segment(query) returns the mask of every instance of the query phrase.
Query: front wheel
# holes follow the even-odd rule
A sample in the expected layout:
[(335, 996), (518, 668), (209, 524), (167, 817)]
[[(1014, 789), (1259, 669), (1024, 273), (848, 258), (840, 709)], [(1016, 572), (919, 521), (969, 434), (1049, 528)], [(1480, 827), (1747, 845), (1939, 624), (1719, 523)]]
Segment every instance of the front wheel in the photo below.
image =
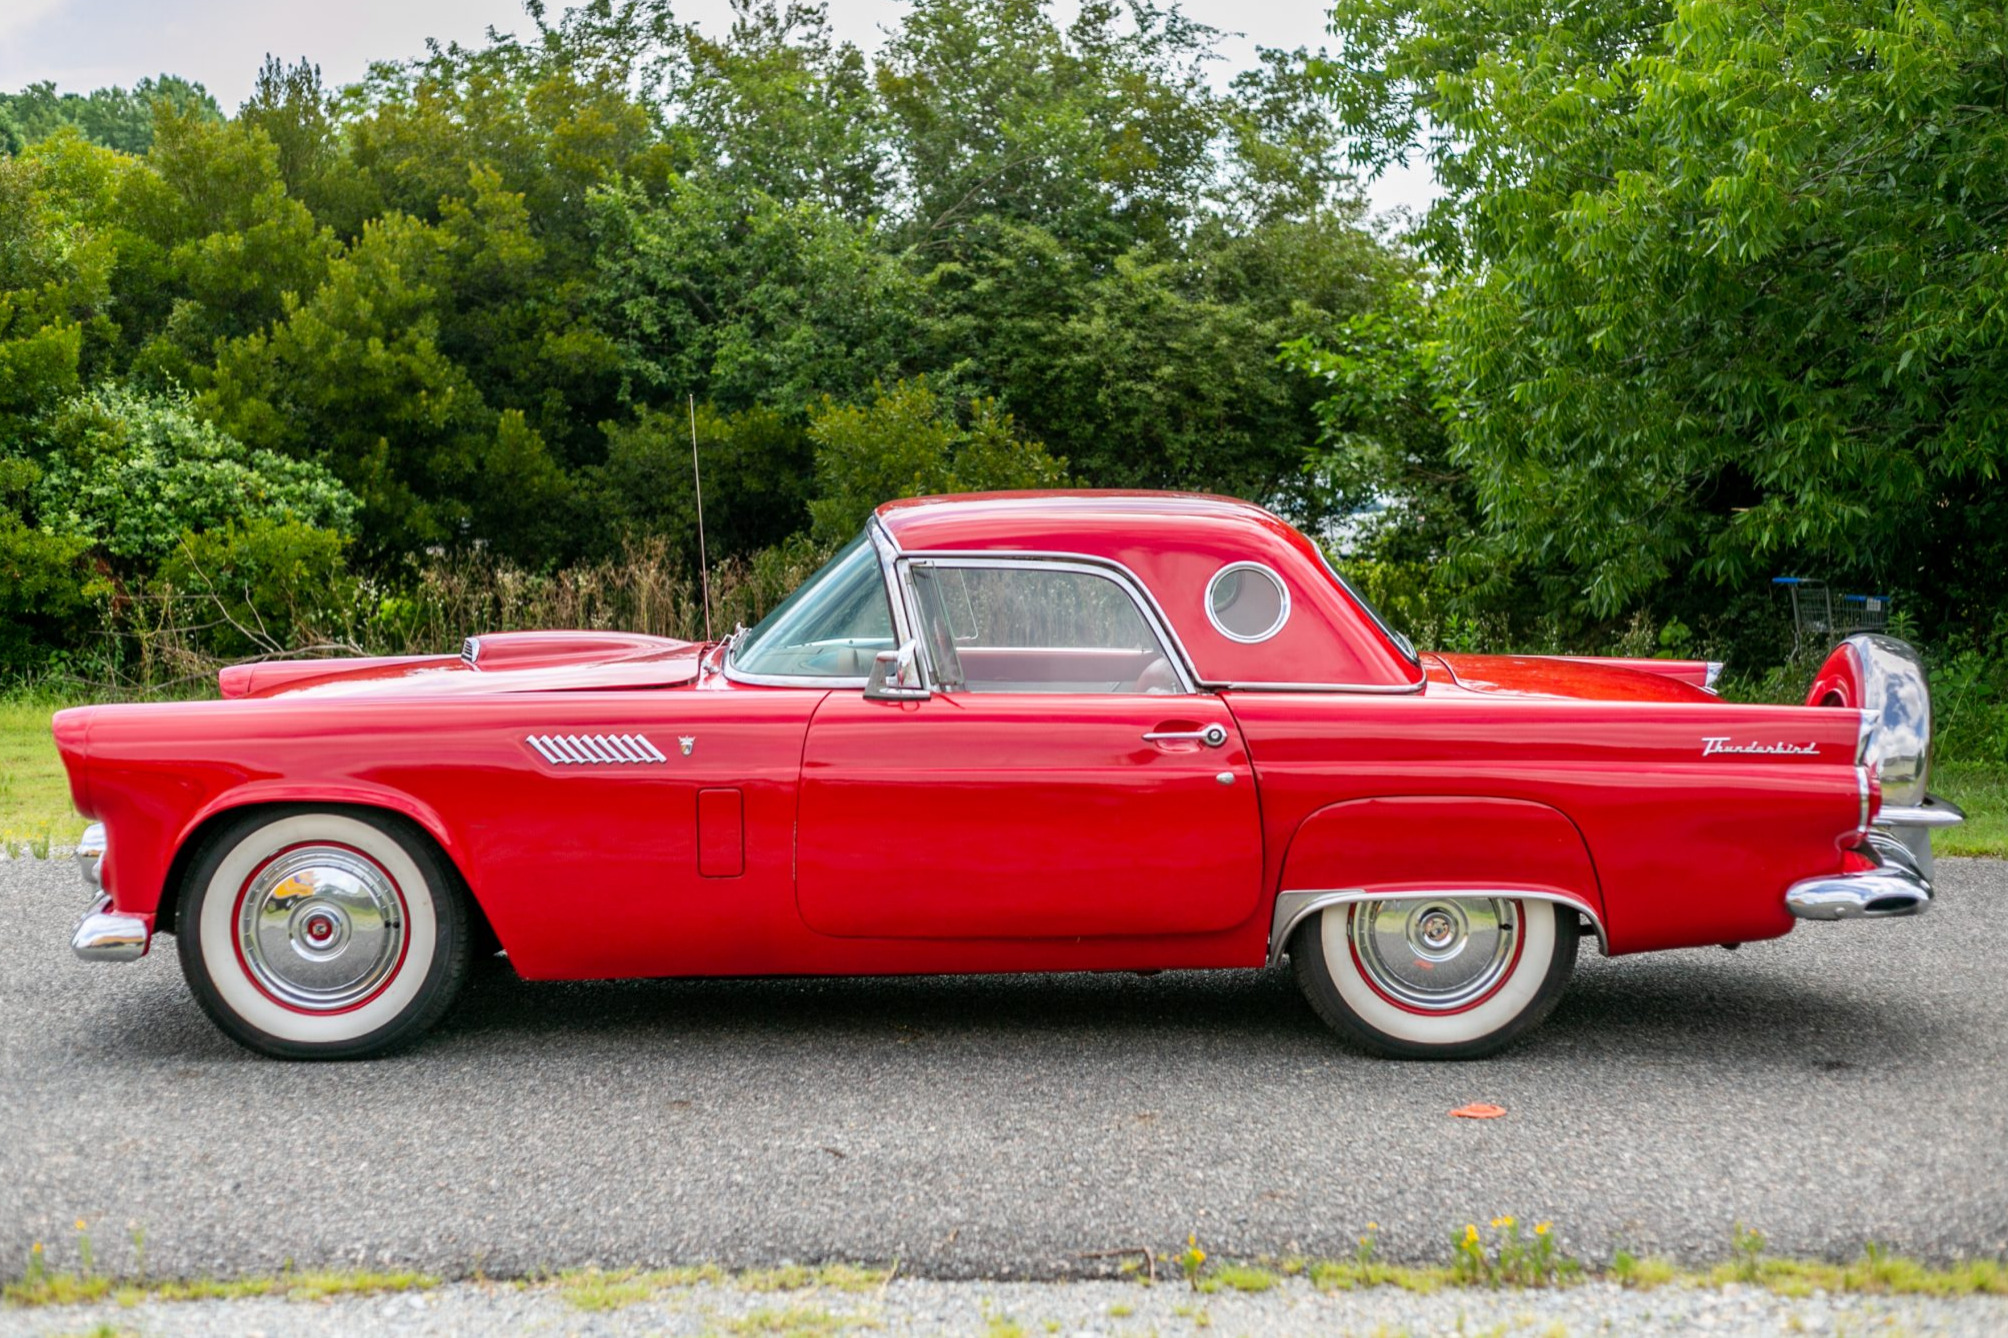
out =
[(1579, 941), (1578, 912), (1546, 901), (1444, 896), (1360, 901), (1331, 906), (1305, 920), (1292, 935), (1289, 952), (1298, 982), (1315, 1010), (1335, 1030), (1375, 1054), (1401, 1058), (1469, 1059), (1493, 1054), (1539, 1024), (1554, 1009), (1573, 969)]
[(183, 971), (198, 1002), (223, 1031), (249, 1048), (278, 1058), (343, 1059), (375, 1056), (415, 1037), (441, 1016), (464, 981), (469, 961), (469, 917), (456, 882), (431, 844), (394, 818), (359, 812), (290, 809), (257, 811), (223, 826), (205, 844), (189, 870), (178, 912), (178, 941)]

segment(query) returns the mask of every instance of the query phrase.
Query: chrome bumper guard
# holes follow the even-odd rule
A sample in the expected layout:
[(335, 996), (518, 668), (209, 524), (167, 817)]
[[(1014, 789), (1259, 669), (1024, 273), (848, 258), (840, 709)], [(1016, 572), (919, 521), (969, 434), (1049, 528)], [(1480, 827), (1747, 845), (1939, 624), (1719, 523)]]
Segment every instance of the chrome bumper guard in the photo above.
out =
[(111, 911), (111, 897), (102, 894), (78, 923), (72, 939), (73, 951), (81, 960), (99, 962), (129, 962), (145, 956), (150, 946), (150, 932), (146, 921), (140, 917)]
[(93, 904), (80, 920), (73, 935), (72, 948), (77, 957), (86, 961), (128, 962), (145, 956), (150, 946), (150, 931), (146, 919), (112, 910), (112, 897), (102, 887), (102, 864), (107, 848), (104, 825), (94, 823), (89, 826), (80, 839), (75, 853), (85, 885), (98, 894)]
[(1882, 809), (1867, 835), (1865, 852), (1875, 861), (1875, 868), (1802, 880), (1787, 890), (1785, 906), (1796, 917), (1809, 920), (1845, 920), (1909, 916), (1924, 913), (1933, 898), (1933, 867), (1930, 832), (1962, 822), (1965, 815), (1951, 802), (1930, 795), (1922, 805)]

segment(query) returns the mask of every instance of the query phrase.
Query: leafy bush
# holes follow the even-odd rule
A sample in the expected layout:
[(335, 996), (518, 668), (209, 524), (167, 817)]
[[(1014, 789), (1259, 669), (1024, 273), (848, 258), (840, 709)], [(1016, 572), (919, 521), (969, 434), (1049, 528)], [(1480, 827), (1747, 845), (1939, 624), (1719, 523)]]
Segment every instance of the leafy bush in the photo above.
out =
[(179, 548), (184, 533), (204, 533), (233, 525), (269, 525), (283, 522), (340, 533), (350, 529), (359, 503), (321, 466), (246, 447), (197, 417), (185, 395), (147, 394), (108, 384), (70, 398), (39, 424), (46, 453), (41, 475), (31, 491), (40, 528), (49, 534), (84, 540), (132, 569), (151, 569)]
[(46, 662), (52, 649), (69, 640), (65, 628), (85, 608), (84, 579), (78, 560), (88, 544), (81, 540), (44, 534), (26, 526), (15, 512), (0, 504), (0, 675), (14, 676), (30, 672)]
[(158, 578), (171, 590), (195, 598), (195, 612), (186, 627), (196, 645), (218, 656), (231, 657), (276, 654), (336, 640), (334, 631), (349, 620), (357, 585), (346, 569), (345, 550), (349, 541), (338, 533), (287, 519), (256, 518), (202, 533), (185, 534), (175, 552), (162, 564)]

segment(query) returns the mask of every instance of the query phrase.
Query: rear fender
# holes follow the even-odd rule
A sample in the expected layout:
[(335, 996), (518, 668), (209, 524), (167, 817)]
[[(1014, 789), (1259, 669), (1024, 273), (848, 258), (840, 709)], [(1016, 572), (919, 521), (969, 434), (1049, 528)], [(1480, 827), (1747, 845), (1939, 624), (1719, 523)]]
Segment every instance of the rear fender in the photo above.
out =
[(1548, 901), (1572, 906), (1591, 920), (1601, 945), (1606, 939), (1604, 905), (1592, 858), (1580, 831), (1559, 809), (1531, 801), (1474, 796), (1389, 796), (1335, 803), (1310, 814), (1294, 832), (1286, 855), (1272, 925), (1269, 958), (1279, 960), (1294, 926), (1324, 907), (1359, 900), (1422, 895), (1478, 895)]

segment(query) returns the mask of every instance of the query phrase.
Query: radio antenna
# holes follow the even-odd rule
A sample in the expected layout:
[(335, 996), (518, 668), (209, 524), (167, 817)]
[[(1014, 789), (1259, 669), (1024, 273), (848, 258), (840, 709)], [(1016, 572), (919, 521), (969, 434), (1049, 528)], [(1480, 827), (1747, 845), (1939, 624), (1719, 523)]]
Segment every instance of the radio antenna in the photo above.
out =
[(693, 393), (688, 396), (698, 537), (699, 544), (701, 592), (703, 604), (704, 632), (706, 642), (712, 641), (712, 629), (708, 577), (708, 561), (706, 552), (702, 502), (702, 489)]

